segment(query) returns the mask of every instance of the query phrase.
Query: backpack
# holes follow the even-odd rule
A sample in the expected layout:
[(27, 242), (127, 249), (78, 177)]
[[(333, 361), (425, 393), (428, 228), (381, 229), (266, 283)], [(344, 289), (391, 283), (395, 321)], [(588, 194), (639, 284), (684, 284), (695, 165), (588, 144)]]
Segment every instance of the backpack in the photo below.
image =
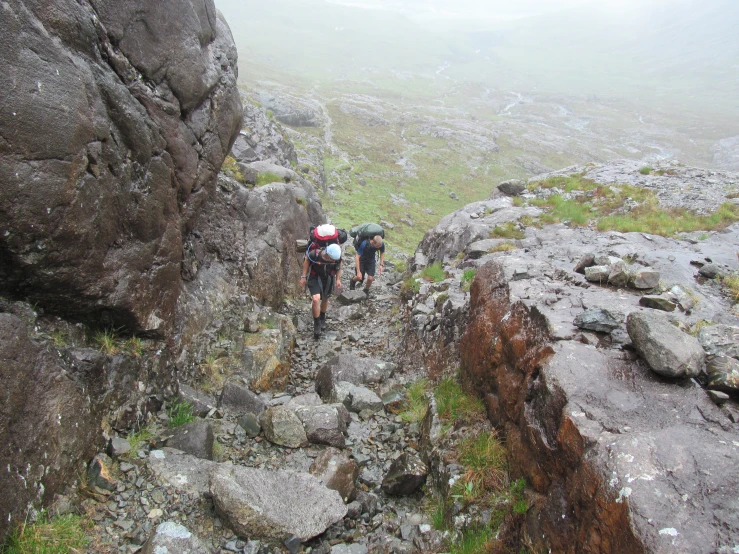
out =
[(371, 238), (378, 235), (384, 238), (384, 229), (379, 225), (375, 223), (365, 223), (355, 227), (350, 230), (350, 235), (354, 238), (353, 245), (356, 251), (363, 240)]
[(312, 261), (316, 261), (310, 256), (311, 251), (316, 251), (329, 245), (334, 243), (340, 245), (345, 243), (348, 237), (347, 233), (344, 229), (340, 229), (330, 224), (324, 224), (317, 226), (311, 226), (309, 233), (309, 237), (306, 252), (306, 256)]
[(325, 247), (332, 243), (343, 244), (347, 241), (348, 236), (346, 231), (344, 229), (340, 229), (330, 224), (323, 224), (318, 226), (311, 226), (310, 228), (308, 241), (316, 244), (321, 247)]

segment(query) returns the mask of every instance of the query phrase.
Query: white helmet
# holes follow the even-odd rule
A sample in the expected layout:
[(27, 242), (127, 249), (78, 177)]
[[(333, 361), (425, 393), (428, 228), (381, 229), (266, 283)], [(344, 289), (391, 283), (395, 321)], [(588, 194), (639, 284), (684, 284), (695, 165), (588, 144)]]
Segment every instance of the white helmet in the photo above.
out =
[(341, 257), (341, 247), (337, 244), (330, 244), (325, 250), (329, 257), (330, 257), (334, 260), (339, 260)]

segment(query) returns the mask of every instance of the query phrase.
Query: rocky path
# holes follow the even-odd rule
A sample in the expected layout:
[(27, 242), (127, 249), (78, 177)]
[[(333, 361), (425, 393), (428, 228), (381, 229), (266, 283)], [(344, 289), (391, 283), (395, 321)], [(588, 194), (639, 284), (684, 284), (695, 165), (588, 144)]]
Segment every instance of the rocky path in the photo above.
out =
[[(112, 444), (111, 458), (100, 457), (101, 477), (88, 479), (83, 507), (89, 519), (93, 540), (87, 552), (176, 552), (248, 553), (303, 552), (323, 553), (408, 552), (428, 551), (441, 538), (423, 513), (423, 494), (417, 473), (419, 432), (418, 423), (407, 424), (397, 413), (398, 391), (419, 376), (404, 374), (394, 363), (399, 342), (398, 298), (390, 278), (380, 277), (366, 300), (362, 292), (345, 292), (356, 302), (342, 306), (332, 299), (326, 332), (314, 341), (307, 297), (284, 305), (282, 312), (291, 316), (299, 331), (286, 387), (258, 395), (234, 387), (225, 393), (218, 408), (216, 401), (183, 386), (183, 394), (206, 416), (182, 427), (167, 429), (167, 409), (162, 410), (155, 425), (150, 427), (151, 436), (126, 453), (130, 444), (120, 440)], [(256, 526), (245, 514), (251, 504), (259, 513)], [(263, 411), (259, 417), (243, 408), (245, 404), (258, 404)], [(174, 445), (198, 457), (167, 448)], [(206, 459), (212, 448), (214, 461)]]

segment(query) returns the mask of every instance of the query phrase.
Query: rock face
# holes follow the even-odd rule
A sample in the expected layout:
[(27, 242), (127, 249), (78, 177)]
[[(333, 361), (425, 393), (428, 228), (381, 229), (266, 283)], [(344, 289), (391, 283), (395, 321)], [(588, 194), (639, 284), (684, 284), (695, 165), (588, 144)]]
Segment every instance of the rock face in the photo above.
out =
[[(24, 520), (27, 508), (45, 506), (62, 486), (75, 480), (81, 466), (104, 447), (103, 431), (126, 430), (176, 392), (171, 344), (133, 355), (117, 344), (106, 354), (90, 342), (96, 328), (114, 328), (127, 334), (161, 338), (172, 332), (182, 280), (183, 236), (193, 228), (207, 198), (213, 195), (217, 173), (241, 125), (242, 109), (236, 85), (236, 52), (230, 32), (211, 0), (168, 0), (164, 2), (12, 2), (3, 6), (3, 32), (0, 38), (0, 87), (4, 92), (0, 116), (0, 292), (2, 406), (0, 410), (0, 461), (4, 470), (0, 480), (0, 539), (13, 523)], [(36, 308), (9, 301), (4, 298), (27, 298)], [(90, 324), (89, 330), (50, 315)]]
[(88, 4), (59, 2), (52, 10), (46, 4), (13, 2), (6, 4), (0, 70), (6, 91), (0, 121), (0, 136), (4, 136), (0, 165), (0, 262), (0, 292), (31, 299), (47, 311), (142, 332), (163, 333), (171, 327), (178, 295), (183, 231), (191, 227), (206, 198), (212, 193), (219, 168), (239, 129), (242, 109), (236, 86), (236, 52), (229, 29), (210, 0), (180, 0), (118, 3), (96, 0)]
[[(481, 268), (472, 288), (470, 324), (462, 342), (462, 358), (467, 377), (483, 395), (493, 422), (504, 429), (514, 463), (541, 497), (542, 507), (537, 523), (553, 551), (638, 552), (710, 552), (729, 538), (719, 528), (739, 530), (736, 514), (729, 515), (728, 497), (739, 488), (739, 483), (729, 467), (731, 424), (698, 387), (686, 389), (661, 382), (616, 351), (594, 349), (576, 341), (551, 342), (546, 314), (510, 297), (501, 263), (492, 263)], [(692, 498), (702, 486), (712, 491), (702, 498), (700, 512), (679, 498)], [(714, 433), (727, 442), (707, 455), (708, 445), (715, 443)], [(716, 530), (715, 544), (705, 540), (707, 528)], [(498, 337), (508, 348), (495, 347), (488, 337)], [(720, 488), (711, 488), (714, 478), (723, 484)], [(539, 429), (532, 436), (526, 429)], [(654, 497), (655, 488), (663, 495)]]
[[(639, 305), (639, 290), (591, 283), (574, 270), (586, 253), (594, 254), (588, 263), (605, 262), (608, 266), (625, 257), (662, 276), (655, 292), (674, 295), (681, 309), (669, 315), (684, 329), (710, 322), (701, 333), (703, 348), (720, 361), (711, 365), (711, 386), (727, 391), (735, 365), (726, 359), (739, 319), (735, 306), (709, 281), (696, 277), (697, 271), (690, 263), (698, 253), (736, 271), (735, 246), (739, 232), (737, 224), (699, 244), (636, 233), (602, 233), (557, 225), (527, 230), (523, 243), (535, 246), (463, 260), (445, 267), (450, 278), (440, 283), (426, 285), (408, 302), (404, 362), (410, 365), (422, 363), (433, 375), (461, 367), (463, 380), (484, 399), (491, 422), (504, 433), (512, 467), (524, 477), (532, 490), (533, 508), (526, 514), (526, 529), (537, 550), (557, 552), (687, 552), (706, 553), (732, 550), (739, 535), (739, 520), (732, 501), (739, 493), (739, 481), (731, 460), (737, 456), (736, 434), (739, 412), (731, 399), (713, 399), (695, 380), (666, 380), (652, 371), (622, 321), (668, 316)], [(463, 226), (454, 233), (465, 238), (443, 248), (434, 239), (446, 230), (440, 226), (428, 233), (416, 254), (416, 260), (453, 259), (472, 242), (479, 218), (463, 223), (464, 210), (449, 218)], [(575, 327), (577, 316), (591, 310), (606, 311), (615, 316), (603, 334)], [(476, 268), (468, 299), (460, 292), (462, 271)], [(671, 326), (678, 333), (660, 347), (662, 355), (688, 336)], [(677, 293), (689, 293), (694, 302), (685, 305)]]

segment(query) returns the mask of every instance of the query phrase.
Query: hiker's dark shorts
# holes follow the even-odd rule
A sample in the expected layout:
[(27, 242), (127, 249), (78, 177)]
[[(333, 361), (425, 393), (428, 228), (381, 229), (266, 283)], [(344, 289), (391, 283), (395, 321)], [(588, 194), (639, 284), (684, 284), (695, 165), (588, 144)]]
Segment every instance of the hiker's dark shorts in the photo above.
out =
[(366, 275), (375, 276), (376, 268), (376, 259), (373, 252), (373, 257), (367, 259), (360, 257), (360, 273), (362, 277), (363, 281)]
[(320, 293), (322, 301), (331, 295), (333, 290), (335, 278), (334, 276), (329, 276), (322, 279), (320, 276), (310, 276), (307, 282), (307, 285), (312, 297), (313, 296)]

